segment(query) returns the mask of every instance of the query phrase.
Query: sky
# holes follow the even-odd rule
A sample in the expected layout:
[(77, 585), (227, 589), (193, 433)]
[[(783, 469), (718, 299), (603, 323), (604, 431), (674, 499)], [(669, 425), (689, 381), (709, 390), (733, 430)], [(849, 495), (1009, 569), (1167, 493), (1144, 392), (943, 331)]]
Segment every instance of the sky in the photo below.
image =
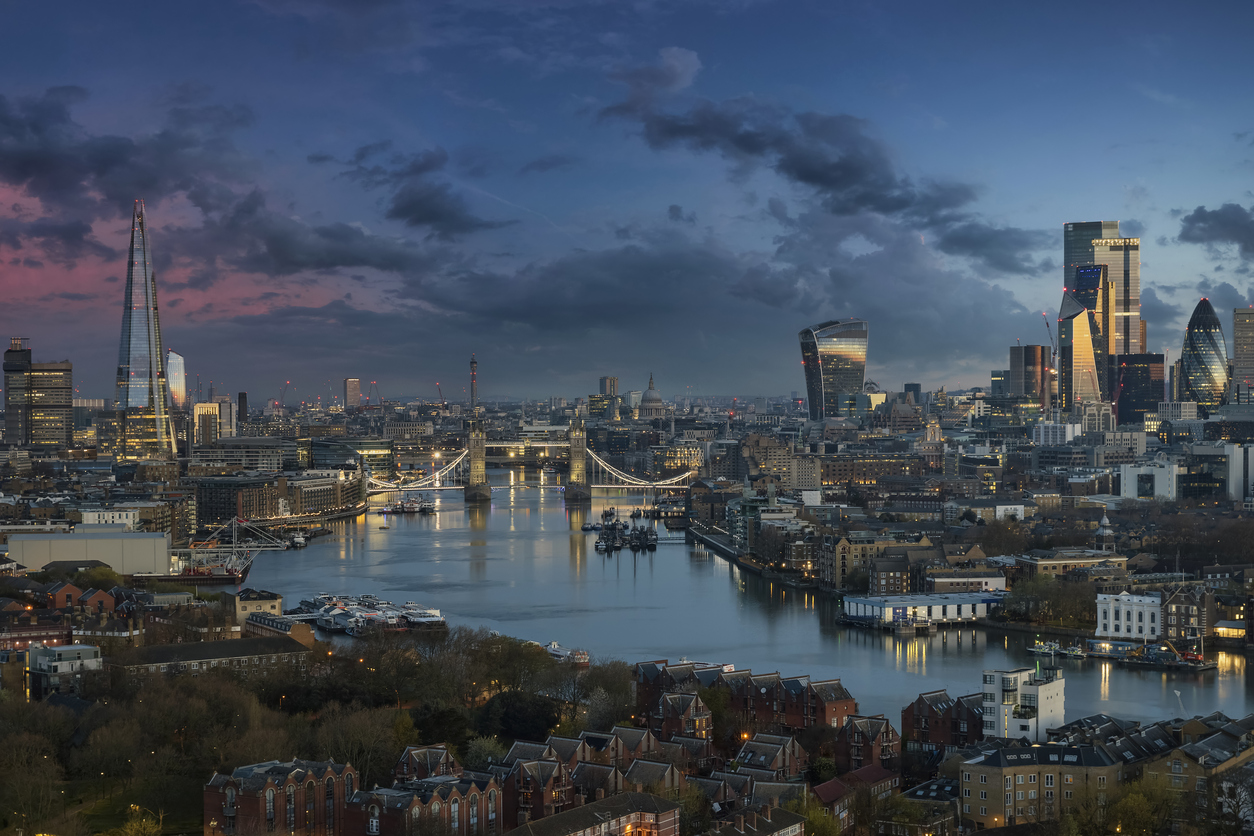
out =
[(163, 338), (207, 389), (250, 392), (250, 401), (331, 398), (351, 376), (386, 397), (462, 398), (474, 352), (484, 397), (586, 396), (603, 374), (619, 376), (621, 390), (645, 388), (651, 372), (662, 395), (781, 395), (804, 389), (796, 332), (823, 320), (855, 316), (870, 321), (868, 377), (890, 392), (913, 380), (927, 388), (985, 386), (1015, 340), (1042, 345), (1062, 295), (1062, 224), (1120, 219), (1123, 234), (1142, 237), (1142, 306), (1151, 349), (1178, 356), (1188, 316), (1201, 295), (1212, 299), (1231, 341), (1231, 308), (1254, 303), (1254, 123), (1250, 4), (1031, 4), (570, 0), (225, 0), (215, 3), (6, 4), (0, 40), (0, 320), (8, 336), (29, 336), (37, 361), (71, 359), (82, 397), (112, 397), (132, 203), (145, 199), (156, 269)]

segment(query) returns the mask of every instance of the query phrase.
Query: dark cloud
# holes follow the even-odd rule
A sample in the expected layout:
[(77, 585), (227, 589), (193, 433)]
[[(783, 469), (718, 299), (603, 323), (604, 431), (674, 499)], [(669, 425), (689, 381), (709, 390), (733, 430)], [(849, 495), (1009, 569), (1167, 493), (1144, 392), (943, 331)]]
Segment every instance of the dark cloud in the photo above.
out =
[[(1229, 315), (1236, 308), (1243, 308), (1251, 305), (1251, 299), (1248, 292), (1243, 292), (1228, 282), (1203, 280), (1197, 283), (1197, 290), (1202, 296), (1207, 297), (1219, 315), (1222, 322), (1230, 322)], [(1231, 338), (1230, 328), (1225, 327), (1229, 338)]]
[(1156, 288), (1143, 285), (1141, 291), (1141, 318), (1155, 327), (1165, 327), (1174, 323), (1182, 317), (1184, 313), (1180, 306), (1170, 303), (1162, 298)]
[(370, 162), (391, 147), (391, 142), (386, 140), (358, 148), (346, 163), (346, 168), (338, 175), (359, 183), (366, 189), (386, 188), (392, 190), (384, 217), (403, 222), (406, 226), (427, 229), (430, 237), (444, 241), (451, 241), (471, 233), (505, 227), (517, 222), (512, 220), (491, 220), (478, 217), (470, 209), (465, 199), (445, 180), (432, 177), (443, 172), (450, 162), (450, 156), (444, 148), (437, 147), (410, 154), (394, 154), (385, 161)]
[(80, 257), (93, 256), (104, 259), (114, 258), (118, 253), (94, 238), (90, 224), (81, 220), (70, 220), (60, 221), (45, 217), (28, 221), (9, 219), (0, 219), (0, 245), (20, 251), (26, 242), (38, 247), (49, 260), (65, 265), (73, 265)]
[(407, 226), (428, 228), (432, 236), (441, 240), (450, 241), (470, 233), (509, 226), (516, 221), (491, 221), (480, 218), (471, 213), (462, 197), (454, 193), (447, 183), (414, 180), (403, 185), (394, 193), (386, 213), (387, 218), (404, 222)]
[(1145, 224), (1139, 220), (1135, 219), (1120, 220), (1120, 230), (1122, 235), (1126, 237), (1143, 237), (1146, 230)]
[(1181, 218), (1181, 229), (1178, 237), (1180, 241), (1212, 246), (1223, 245), (1235, 245), (1243, 259), (1254, 259), (1254, 213), (1238, 204), (1228, 203), (1215, 210), (1209, 210), (1201, 205)]
[(1044, 250), (1057, 243), (1055, 235), (1044, 231), (994, 227), (978, 221), (972, 221), (948, 227), (940, 236), (936, 246), (944, 253), (970, 257), (1001, 273), (1016, 275), (1036, 275), (1052, 268), (1052, 262), (1035, 261), (1027, 254)]
[(696, 220), (695, 212), (690, 212), (685, 215), (682, 206), (677, 204), (673, 204), (668, 207), (667, 219), (673, 223), (680, 223), (695, 224)]
[(88, 96), (82, 87), (53, 87), (39, 97), (0, 98), (0, 182), (23, 189), (50, 210), (78, 218), (112, 217), (127, 212), (136, 196), (153, 203), (176, 192), (192, 190), (208, 181), (241, 182), (253, 171), (253, 164), (232, 144), (230, 133), (253, 123), (251, 111), (240, 105), (178, 104), (168, 109), (164, 127), (157, 132), (133, 137), (91, 134), (73, 120), (70, 109)]
[(326, 271), (341, 268), (371, 268), (389, 273), (414, 274), (431, 268), (435, 261), (432, 255), (413, 242), (368, 234), (358, 227), (340, 223), (309, 225), (268, 210), (263, 192), (253, 191), (220, 216), (207, 218), (201, 226), (190, 228), (168, 227), (161, 232), (171, 251), (201, 266), (188, 285), (204, 287), (217, 281), (223, 268), (276, 277), (290, 276), (305, 271)]
[(525, 164), (519, 169), (518, 174), (541, 173), (572, 166), (579, 162), (580, 158), (572, 155), (562, 154), (553, 154), (537, 158)]
[(993, 226), (977, 219), (969, 208), (979, 193), (973, 184), (933, 179), (915, 180), (899, 171), (886, 144), (873, 135), (869, 122), (853, 115), (794, 111), (782, 105), (747, 96), (719, 102), (701, 99), (682, 110), (667, 109), (665, 100), (671, 94), (690, 85), (701, 65), (694, 55), (664, 55), (658, 63), (611, 76), (629, 87), (626, 100), (600, 110), (599, 119), (620, 119), (639, 124), (643, 138), (654, 150), (681, 147), (700, 153), (717, 153), (732, 166), (733, 177), (743, 177), (759, 166), (766, 166), (793, 184), (810, 189), (827, 212), (841, 217), (872, 213), (892, 218), (904, 225), (938, 234), (941, 251), (968, 257), (997, 272), (1021, 275), (1037, 275), (1048, 265), (1031, 254), (1056, 243), (1053, 235), (1042, 231)]

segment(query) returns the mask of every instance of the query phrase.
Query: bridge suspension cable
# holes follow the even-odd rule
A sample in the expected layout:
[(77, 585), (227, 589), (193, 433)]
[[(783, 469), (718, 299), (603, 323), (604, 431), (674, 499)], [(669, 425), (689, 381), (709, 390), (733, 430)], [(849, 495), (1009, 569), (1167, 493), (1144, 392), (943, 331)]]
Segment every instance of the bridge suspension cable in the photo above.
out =
[(444, 477), (451, 474), (468, 456), (468, 450), (462, 450), (459, 454), (440, 470), (428, 476), (408, 482), (400, 481), (393, 483), (371, 477), (369, 486), (373, 489), (394, 490), (398, 491), (420, 489), (437, 485), (443, 481)]
[(586, 454), (597, 464), (610, 474), (620, 480), (629, 485), (645, 487), (668, 487), (688, 484), (691, 478), (696, 476), (697, 471), (691, 470), (669, 479), (651, 482), (647, 480), (632, 476), (617, 469), (610, 465), (589, 449)]

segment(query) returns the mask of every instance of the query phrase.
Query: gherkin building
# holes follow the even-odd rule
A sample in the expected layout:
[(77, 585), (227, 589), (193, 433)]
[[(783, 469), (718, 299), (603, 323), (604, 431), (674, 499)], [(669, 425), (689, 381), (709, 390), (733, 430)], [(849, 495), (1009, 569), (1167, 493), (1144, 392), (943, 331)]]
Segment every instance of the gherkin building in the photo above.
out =
[(1226, 343), (1221, 323), (1208, 299), (1202, 298), (1194, 310), (1187, 326), (1181, 357), (1182, 378), (1181, 399), (1197, 402), (1199, 406), (1209, 410), (1216, 408), (1224, 402), (1228, 385), (1228, 359)]

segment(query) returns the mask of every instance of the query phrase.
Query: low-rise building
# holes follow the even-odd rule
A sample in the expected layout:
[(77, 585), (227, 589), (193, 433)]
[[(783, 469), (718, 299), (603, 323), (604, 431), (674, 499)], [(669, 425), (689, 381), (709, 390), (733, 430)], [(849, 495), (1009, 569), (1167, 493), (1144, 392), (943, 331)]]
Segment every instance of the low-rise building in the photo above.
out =
[(983, 740), (982, 692), (954, 698), (944, 688), (936, 691), (922, 693), (902, 710), (901, 730), (906, 750), (927, 753), (952, 753)]
[(195, 676), (221, 668), (246, 677), (262, 673), (279, 666), (298, 676), (308, 675), (311, 650), (290, 637), (266, 637), (147, 646), (135, 648), (107, 660), (107, 667), (120, 669), (131, 675), (182, 674)]
[(983, 674), (982, 703), (983, 732), (985, 737), (1012, 738), (1026, 738), (1037, 743), (1047, 740), (1047, 730), (1064, 724), (1064, 696), (1065, 682), (1061, 669), (1047, 666), (1038, 674), (1032, 667), (1012, 670), (985, 670)]
[(1013, 746), (982, 751), (959, 764), (963, 819), (970, 819), (980, 830), (1011, 825), (1057, 820), (1082, 801), (1104, 804), (1109, 793), (1114, 793), (1123, 776), (1122, 764), (1101, 747), (1086, 745), (1075, 746), (1048, 743), (1034, 746)]
[(259, 613), (264, 615), (277, 616), (282, 615), (282, 596), (277, 593), (249, 588), (245, 588), (237, 591), (227, 591), (222, 594), (225, 599), (236, 623), (242, 626), (252, 614)]
[(1157, 640), (1161, 634), (1160, 623), (1162, 603), (1161, 594), (1155, 593), (1135, 595), (1125, 591), (1118, 594), (1097, 594), (1096, 599), (1096, 624), (1095, 636), (1099, 638), (1112, 638), (1118, 640)]
[(626, 792), (579, 806), (573, 809), (521, 825), (514, 832), (519, 836), (678, 836), (680, 805), (663, 797), (643, 792)]
[(229, 774), (215, 773), (204, 788), (203, 836), (232, 836), (238, 834), (273, 832), (301, 833), (307, 836), (331, 836), (336, 833), (346, 833), (344, 815), (345, 802), (356, 792), (357, 773), (350, 764), (296, 760), (286, 762), (272, 761), (236, 768)]
[(27, 655), (28, 662), (27, 681), (31, 700), (42, 700), (51, 694), (78, 694), (90, 680), (100, 674), (103, 668), (100, 650), (96, 646), (81, 644), (70, 644), (57, 646), (36, 645), (31, 647)]

